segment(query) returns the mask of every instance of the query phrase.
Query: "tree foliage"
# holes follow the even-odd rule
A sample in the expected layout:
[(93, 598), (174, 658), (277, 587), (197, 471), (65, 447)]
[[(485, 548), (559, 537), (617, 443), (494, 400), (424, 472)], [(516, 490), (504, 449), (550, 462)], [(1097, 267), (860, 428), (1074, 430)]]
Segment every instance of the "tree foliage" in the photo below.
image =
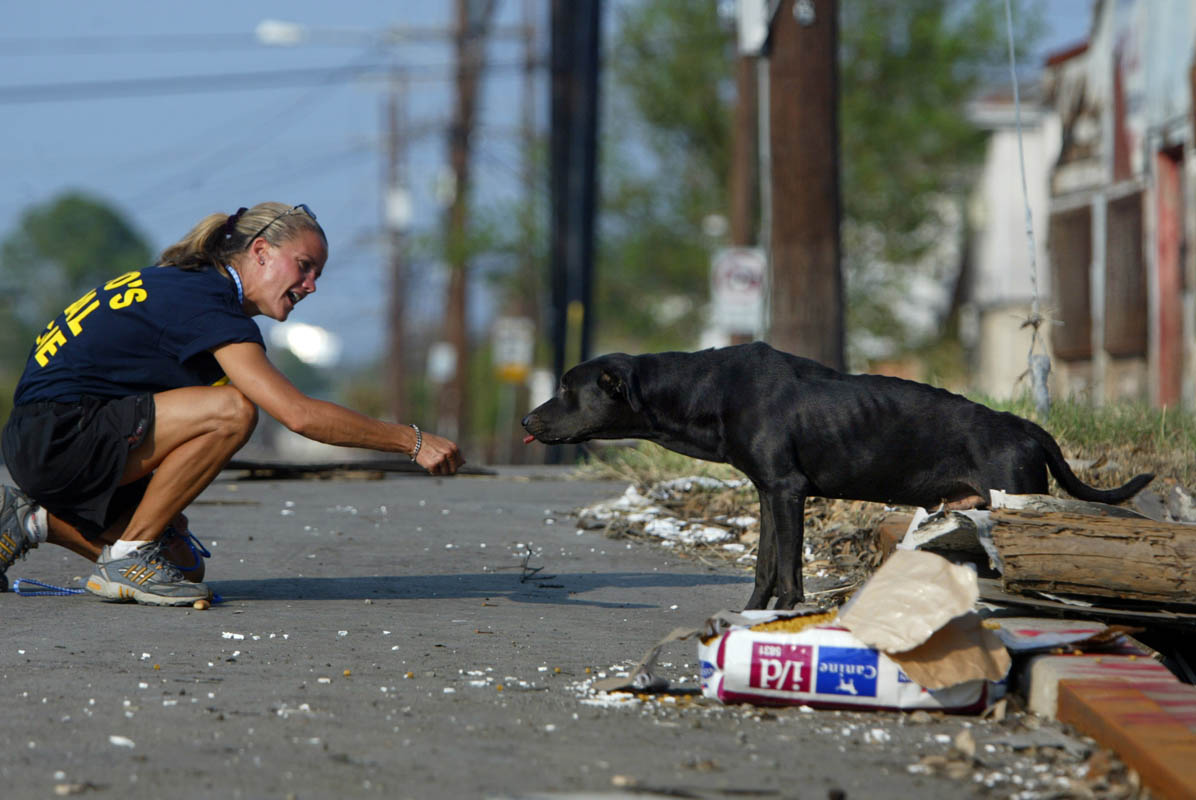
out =
[(657, 349), (692, 346), (702, 327), (701, 307), (706, 299), (711, 241), (702, 232), (702, 219), (725, 210), (729, 164), (732, 45), (731, 31), (719, 17), (715, 3), (659, 0), (617, 7), (616, 36), (606, 63), (609, 69), (604, 106), (601, 180), (602, 210), (596, 286), (600, 349)]
[(146, 266), (153, 258), (146, 242), (117, 210), (102, 200), (71, 191), (25, 211), (17, 228), (0, 245), (0, 284), (14, 300), (15, 312), (22, 324), (39, 328), (76, 298), (103, 280), (121, 272)]
[[(630, 0), (620, 5), (609, 58), (602, 181), (603, 213), (598, 291), (602, 343), (653, 348), (664, 346), (693, 347), (702, 323), (700, 310), (707, 297), (710, 253), (723, 242), (702, 234), (702, 219), (726, 209), (735, 57), (733, 25), (719, 17), (716, 3), (687, 0)], [(958, 235), (958, 205), (984, 152), (985, 136), (966, 118), (965, 105), (987, 80), (1008, 81), (1004, 4), (951, 0), (839, 0), (839, 57), (841, 189), (844, 213), (844, 262), (850, 299), (849, 324), (878, 333), (899, 327), (886, 290), (901, 292), (922, 257), (946, 236)], [(1038, 15), (1017, 1), (1015, 38), (1023, 52), (1035, 39)], [(660, 300), (668, 300), (680, 313), (659, 314)]]
[[(1008, 63), (1004, 4), (932, 0), (843, 0), (840, 4), (840, 45), (842, 181), (845, 216), (859, 224), (871, 226), (884, 234), (885, 256), (900, 260), (918, 256), (941, 235), (944, 224), (941, 199), (967, 190), (985, 147), (986, 136), (965, 116), (965, 107), (985, 82), (997, 76), (1007, 83), (1008, 74), (996, 72)], [(1016, 40), (1024, 48), (1037, 31), (1036, 14), (1022, 20)]]

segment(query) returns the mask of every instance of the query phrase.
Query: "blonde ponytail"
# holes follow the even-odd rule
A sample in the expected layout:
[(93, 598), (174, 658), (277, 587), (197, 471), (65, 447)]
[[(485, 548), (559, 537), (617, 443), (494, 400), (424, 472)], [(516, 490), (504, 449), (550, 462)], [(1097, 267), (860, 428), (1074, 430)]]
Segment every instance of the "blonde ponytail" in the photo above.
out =
[(232, 256), (248, 247), (254, 239), (260, 237), (277, 246), (290, 239), (303, 230), (315, 230), (327, 244), (327, 237), (315, 219), (305, 213), (287, 214), (291, 207), (279, 202), (265, 202), (248, 209), (242, 208), (234, 214), (214, 213), (203, 218), (179, 241), (165, 249), (158, 259), (157, 265), (193, 270), (213, 267), (220, 270), (231, 261)]

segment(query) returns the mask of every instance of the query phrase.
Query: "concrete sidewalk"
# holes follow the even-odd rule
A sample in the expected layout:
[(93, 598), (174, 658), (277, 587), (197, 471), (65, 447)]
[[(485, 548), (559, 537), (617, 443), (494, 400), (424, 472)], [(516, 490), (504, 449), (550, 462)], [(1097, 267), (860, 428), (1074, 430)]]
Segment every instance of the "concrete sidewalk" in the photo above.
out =
[[(1070, 779), (1085, 757), (1054, 756), (1045, 771), (1019, 747), (996, 745), (1016, 727), (961, 717), (727, 707), (685, 695), (658, 701), (595, 705), (584, 689), (600, 674), (629, 666), (674, 626), (696, 626), (718, 609), (741, 607), (751, 590), (750, 573), (575, 529), (570, 510), (623, 492), (623, 483), (562, 480), (559, 469), (465, 478), (394, 477), (379, 481), (216, 481), (191, 509), (192, 528), (212, 549), (207, 581), (225, 600), (208, 611), (105, 604), (89, 596), (32, 598), (0, 594), (6, 633), (0, 652), (0, 697), (4, 702), (0, 791), (7, 800), (79, 793), (99, 797), (490, 797), (651, 795), (825, 798), (835, 789), (855, 798), (1002, 796), (999, 788), (1026, 790)], [(77, 586), (91, 565), (64, 550), (43, 545), (9, 575)], [(663, 658), (666, 674), (697, 688), (696, 649), (688, 642), (670, 646)], [(980, 749), (966, 758), (957, 751), (963, 734)], [(1056, 723), (1045, 723), (1057, 742), (1070, 742)]]

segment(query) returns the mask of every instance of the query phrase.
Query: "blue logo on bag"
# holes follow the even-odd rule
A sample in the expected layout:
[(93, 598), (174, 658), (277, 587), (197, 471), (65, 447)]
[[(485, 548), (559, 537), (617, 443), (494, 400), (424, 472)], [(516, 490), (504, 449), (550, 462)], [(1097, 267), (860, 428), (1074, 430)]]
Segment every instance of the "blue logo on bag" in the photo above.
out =
[(860, 648), (819, 647), (816, 686), (817, 693), (870, 697), (877, 696), (878, 653), (874, 649)]
[(708, 680), (716, 671), (714, 664), (704, 660), (700, 662), (700, 671), (701, 679), (704, 681)]

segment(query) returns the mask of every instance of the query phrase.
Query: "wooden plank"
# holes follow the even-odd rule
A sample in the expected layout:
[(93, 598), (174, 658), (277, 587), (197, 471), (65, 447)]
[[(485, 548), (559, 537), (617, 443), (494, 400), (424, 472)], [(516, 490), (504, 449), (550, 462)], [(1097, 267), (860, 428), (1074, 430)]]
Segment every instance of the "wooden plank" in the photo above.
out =
[(990, 603), (1005, 606), (1018, 606), (1033, 610), (1037, 613), (1048, 613), (1055, 616), (1100, 620), (1109, 623), (1130, 624), (1177, 631), (1186, 636), (1196, 636), (1196, 615), (1191, 608), (1170, 607), (1166, 608), (1153, 607), (1139, 608), (1116, 607), (1111, 605), (1078, 605), (1035, 595), (1009, 593), (1002, 588), (999, 580), (980, 577), (979, 582), (981, 599)]
[(1010, 592), (1038, 591), (1171, 603), (1196, 603), (1196, 526), (1157, 522), (1149, 519), (1119, 518), (1062, 512), (999, 509), (992, 512), (992, 537), (1003, 561), (1003, 587)]
[(914, 515), (906, 512), (888, 512), (877, 524), (875, 529), (881, 550), (883, 558), (887, 558), (896, 549), (896, 545), (902, 541)]
[(1146, 786), (1168, 800), (1196, 800), (1196, 734), (1166, 708), (1138, 689), (1126, 682), (1093, 680), (1064, 680), (1059, 683), (1058, 719), (1074, 727), (1115, 751), (1124, 762), (1138, 772)]

